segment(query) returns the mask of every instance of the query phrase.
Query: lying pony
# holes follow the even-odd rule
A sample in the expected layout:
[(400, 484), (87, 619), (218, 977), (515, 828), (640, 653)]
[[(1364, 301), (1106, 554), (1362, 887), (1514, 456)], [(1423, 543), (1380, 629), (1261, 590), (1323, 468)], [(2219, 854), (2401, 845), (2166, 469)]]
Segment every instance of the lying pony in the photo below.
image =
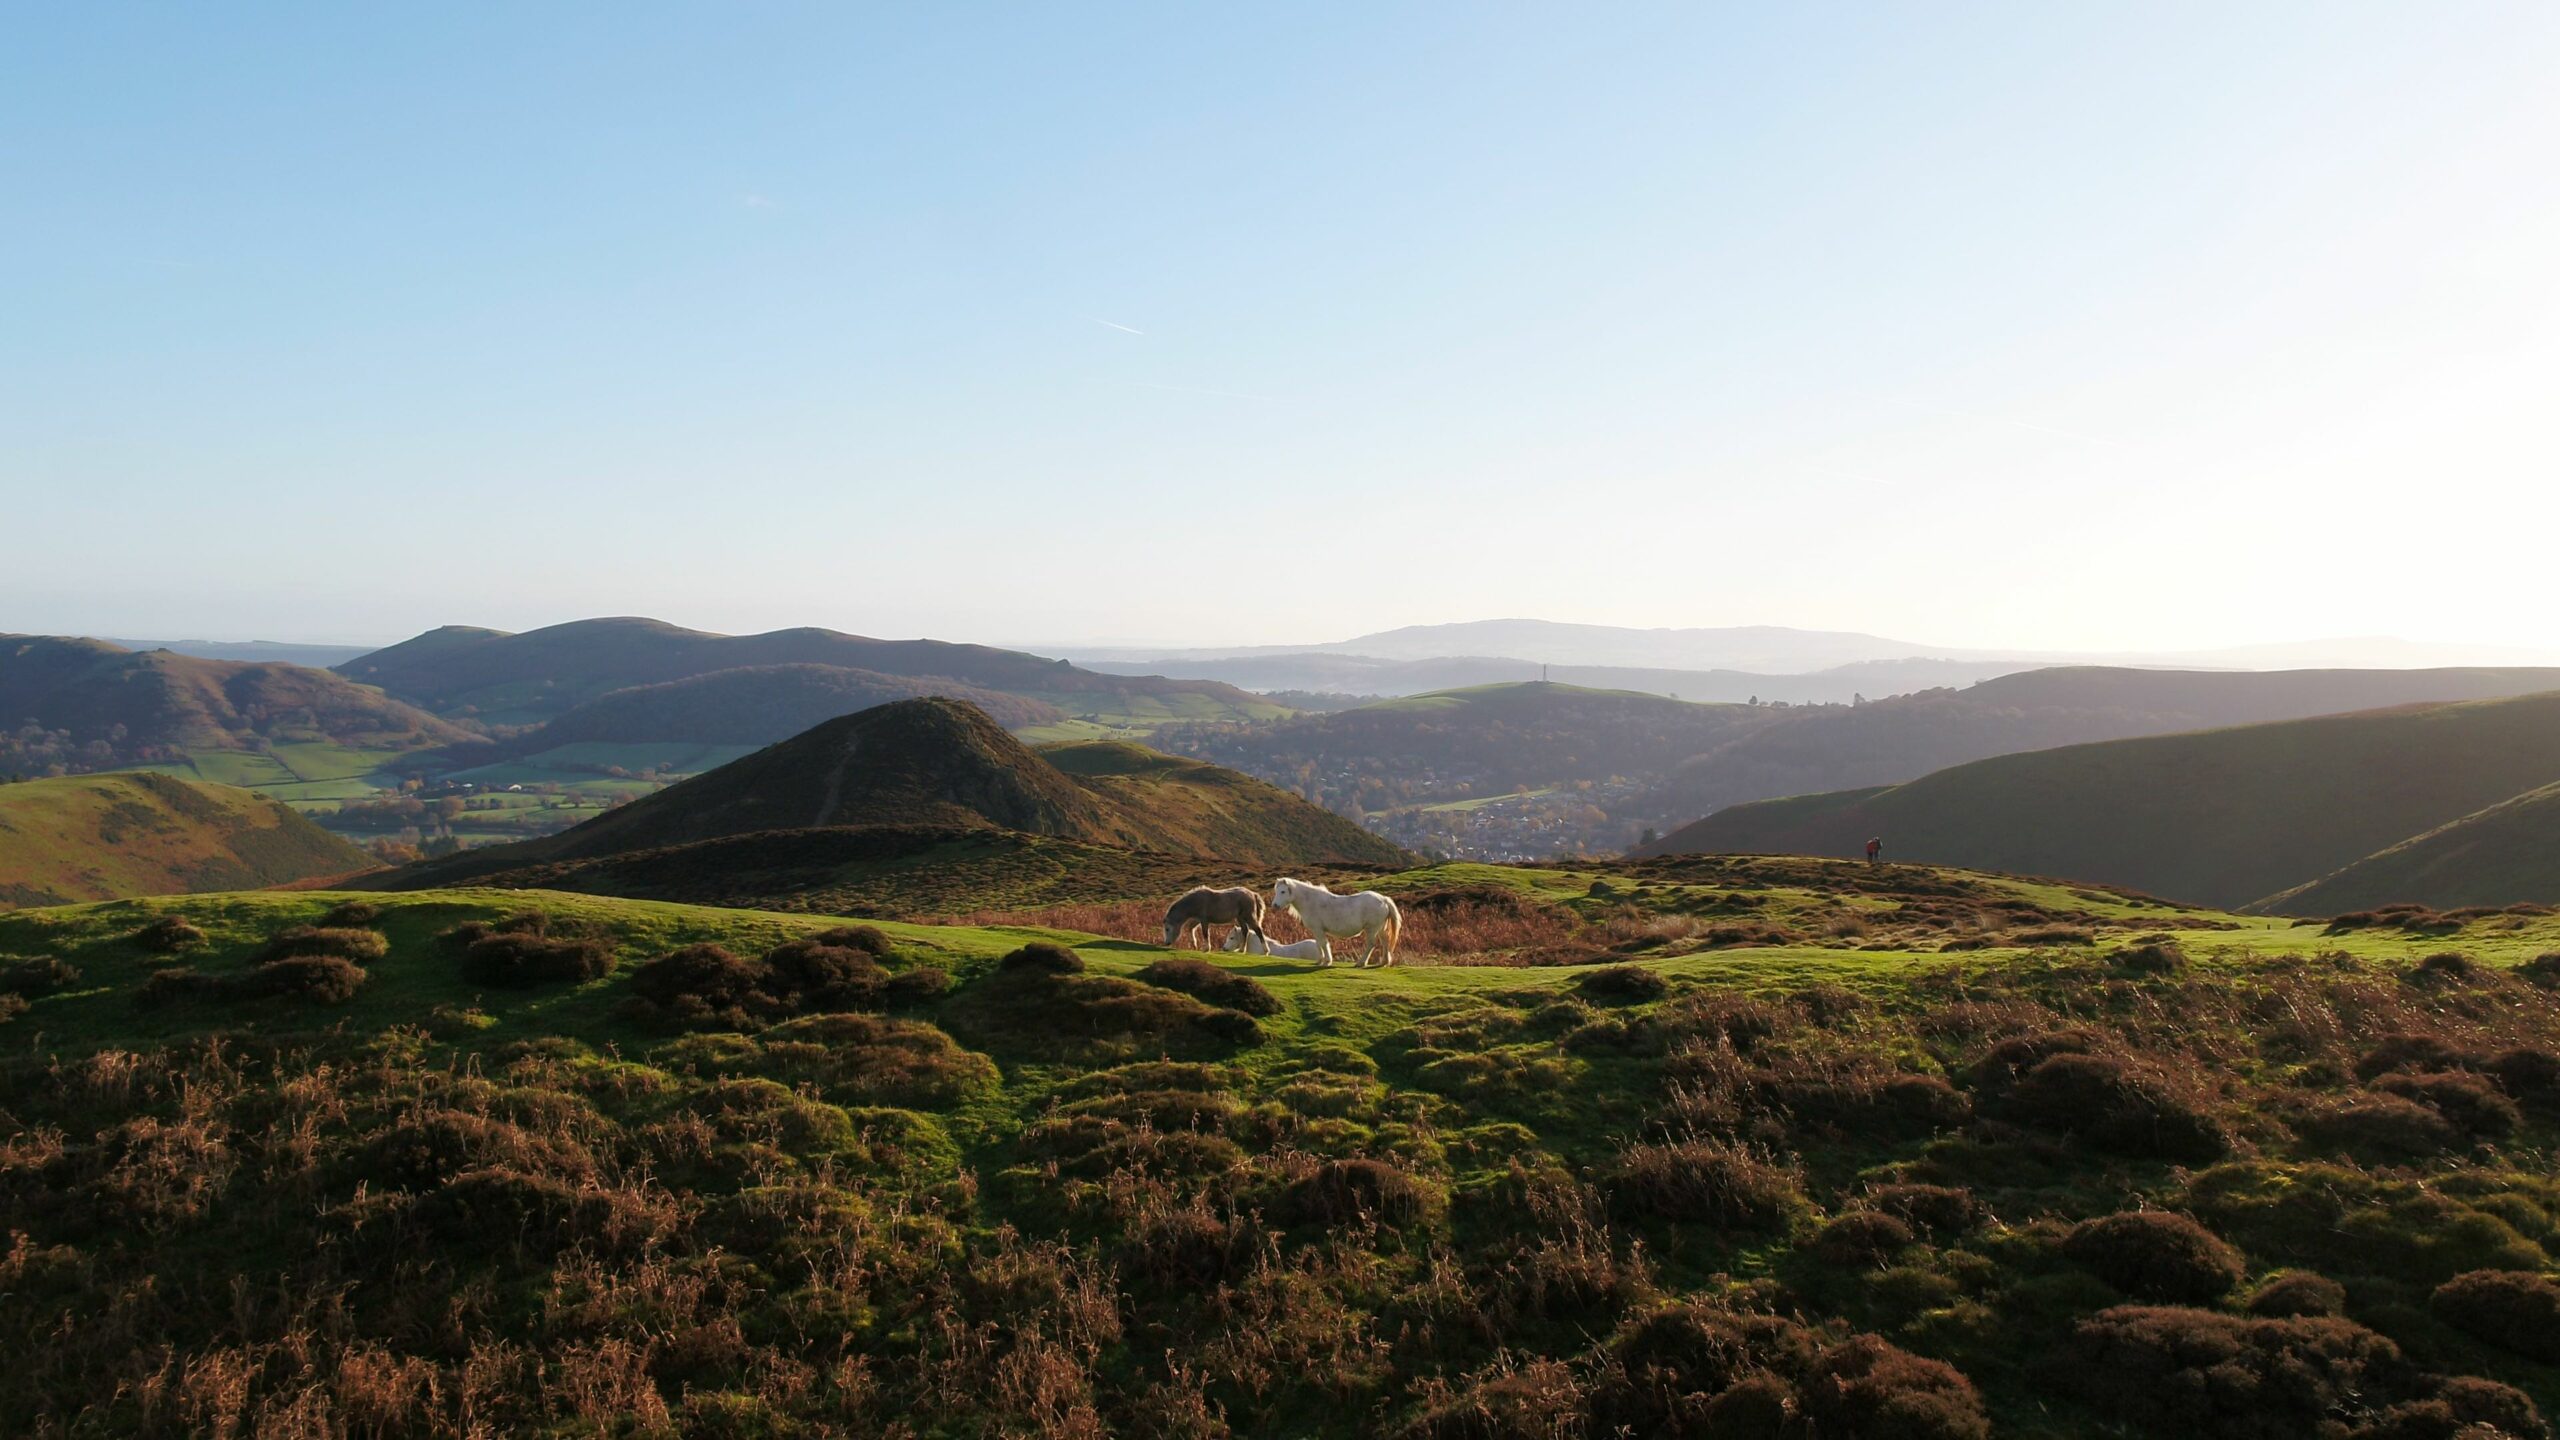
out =
[(1265, 936), (1251, 934), (1240, 926), (1229, 932), (1221, 946), (1221, 950), (1296, 959), (1323, 959), (1321, 938), (1311, 938), (1285, 944), (1274, 944)]

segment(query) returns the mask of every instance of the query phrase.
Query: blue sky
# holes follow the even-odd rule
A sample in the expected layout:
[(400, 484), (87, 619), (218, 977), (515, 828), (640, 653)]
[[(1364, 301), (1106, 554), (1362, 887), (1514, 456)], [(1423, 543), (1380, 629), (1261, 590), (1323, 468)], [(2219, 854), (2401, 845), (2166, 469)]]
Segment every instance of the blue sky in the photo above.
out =
[(2170, 648), (2356, 632), (2544, 644), (2560, 432), (2560, 7), (2455, 4), (1181, 7), (16, 6), (0, 25), (0, 442), (0, 629), (368, 640), (455, 621), (513, 628), (616, 612), (734, 631), (796, 624), (998, 641), (1278, 642), (1501, 614), (1647, 626), (1770, 623), (1872, 630), (1950, 646)]

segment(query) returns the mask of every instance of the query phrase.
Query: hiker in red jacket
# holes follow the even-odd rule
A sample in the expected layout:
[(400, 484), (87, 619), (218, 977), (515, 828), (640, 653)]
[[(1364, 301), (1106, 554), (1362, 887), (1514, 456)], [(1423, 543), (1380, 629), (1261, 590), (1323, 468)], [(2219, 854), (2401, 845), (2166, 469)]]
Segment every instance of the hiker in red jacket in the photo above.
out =
[(1870, 838), (1865, 844), (1865, 856), (1868, 863), (1874, 864), (1879, 862), (1882, 847), (1880, 838)]

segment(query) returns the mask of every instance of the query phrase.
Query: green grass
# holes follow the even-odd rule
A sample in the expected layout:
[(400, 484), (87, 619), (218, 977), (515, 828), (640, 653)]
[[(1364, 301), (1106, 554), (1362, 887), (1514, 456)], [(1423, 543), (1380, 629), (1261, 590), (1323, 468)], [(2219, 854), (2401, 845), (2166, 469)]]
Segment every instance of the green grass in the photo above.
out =
[(0, 785), (0, 905), (43, 905), (111, 895), (158, 894), (276, 884), (367, 869), (367, 857), (275, 802), (247, 791), (156, 774), (113, 772)]

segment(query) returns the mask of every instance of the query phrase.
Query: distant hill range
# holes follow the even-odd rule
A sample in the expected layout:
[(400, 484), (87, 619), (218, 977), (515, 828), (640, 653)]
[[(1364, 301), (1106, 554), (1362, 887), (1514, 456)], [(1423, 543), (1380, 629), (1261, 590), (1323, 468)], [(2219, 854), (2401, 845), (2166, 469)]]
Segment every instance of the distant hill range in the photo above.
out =
[[(1888, 858), (2068, 877), (2225, 906), (2320, 907), (2337, 895), (2378, 896), (2406, 859), (2383, 861), (2315, 890), (2297, 890), (2409, 841), (2560, 781), (2560, 693), (2421, 705), (2011, 754), (1948, 768), (1906, 783), (1730, 806), (1667, 836), (1646, 853), (1710, 851), (1849, 855), (1872, 835), (1885, 840)], [(2504, 826), (2542, 814), (2539, 802), (2497, 818), (2481, 817), (2472, 836), (2513, 834)], [(2420, 845), (2433, 852), (2466, 843), (2460, 835)]]
[(2007, 675), (1958, 690), (1934, 690), (1851, 707), (1792, 711), (1779, 723), (1752, 728), (1710, 751), (1682, 758), (1646, 806), (1651, 814), (1696, 816), (1745, 801), (1895, 783), (1977, 759), (2065, 745), (2302, 718), (2414, 703), (2510, 697), (2560, 689), (2560, 669), (2181, 671), (2079, 666), (2047, 668)]
[(1546, 664), (1532, 660), (1480, 657), (1437, 657), (1407, 661), (1318, 651), (1190, 659), (1170, 657), (1146, 661), (1090, 660), (1086, 667), (1111, 674), (1146, 674), (1221, 681), (1254, 692), (1301, 692), (1393, 697), (1492, 684), (1544, 680), (1587, 688), (1631, 691), (1690, 701), (1739, 703), (1754, 700), (1806, 704), (1845, 703), (1930, 688), (1967, 684), (2033, 667), (2024, 661), (1911, 658), (1858, 662), (1797, 675), (1727, 669), (1705, 670)]
[(627, 743), (679, 742), (716, 745), (767, 745), (800, 733), (832, 718), (903, 699), (937, 696), (968, 702), (1010, 731), (1063, 722), (1065, 713), (1049, 704), (957, 681), (927, 676), (906, 676), (817, 664), (786, 664), (735, 668), (613, 691), (577, 706), (547, 723), (536, 735), (543, 747), (586, 742)]
[[(710, 867), (741, 850), (715, 843), (772, 832), (813, 832), (883, 827), (907, 831), (999, 830), (1048, 837), (1099, 850), (1155, 852), (1220, 862), (1221, 873), (1256, 872), (1297, 864), (1406, 862), (1405, 852), (1331, 813), (1248, 777), (1119, 745), (1069, 745), (1061, 754), (1065, 767), (1043, 758), (971, 705), (944, 698), (904, 700), (842, 717), (549, 838), (477, 850), (411, 867), (389, 883), (411, 889), (564, 864), (705, 846), (684, 863)], [(760, 866), (799, 841), (765, 841), (755, 850)], [(809, 839), (808, 846), (843, 844), (842, 840)]]
[(414, 751), (479, 743), (468, 731), (325, 670), (284, 663), (211, 660), (163, 651), (135, 652), (103, 640), (54, 636), (0, 635), (0, 770), (43, 770), (53, 763), (78, 771), (169, 759), (194, 750), (257, 749), (283, 741), (320, 740), (358, 749)]
[[(1635, 628), (1519, 618), (1404, 627), (1325, 643), (1188, 649), (1160, 647), (1042, 647), (1041, 652), (1091, 662), (1171, 665), (1230, 659), (1332, 655), (1395, 663), (1478, 656), (1561, 666), (1696, 672), (1735, 671), (1792, 676), (1883, 661), (1993, 662), (2013, 670), (2054, 663), (2180, 668), (2509, 666), (2560, 662), (2560, 651), (2413, 642), (2385, 637), (2356, 637), (2178, 652), (2118, 653), (1950, 648), (1863, 633), (1766, 626)], [(1733, 699), (1701, 689), (1678, 688), (1683, 698)], [(1960, 683), (1984, 676), (1950, 673), (1930, 683)], [(1551, 675), (1551, 679), (1600, 684), (1595, 676)], [(1485, 675), (1443, 683), (1466, 683), (1523, 677)], [(1292, 684), (1273, 688), (1327, 688)]]
[(175, 640), (140, 640), (121, 637), (106, 637), (109, 642), (129, 650), (144, 651), (164, 649), (183, 655), (209, 659), (282, 663), (326, 669), (380, 648), (374, 645), (363, 645), (265, 641)]
[(577, 621), (517, 634), (460, 626), (444, 627), (341, 664), (337, 672), (448, 717), (468, 716), (497, 725), (548, 721), (611, 692), (748, 668), (807, 664), (974, 686), (1055, 706), (1071, 716), (1094, 716), (1106, 723), (1268, 717), (1283, 709), (1222, 683), (1100, 675), (1063, 662), (988, 647), (927, 640), (885, 641), (809, 627), (745, 636), (712, 635), (638, 617)]
[(68, 776), (0, 785), (0, 908), (49, 905), (145, 895), (254, 889), (368, 870), (374, 864), (367, 855), (281, 804), (243, 790), (146, 773)]

